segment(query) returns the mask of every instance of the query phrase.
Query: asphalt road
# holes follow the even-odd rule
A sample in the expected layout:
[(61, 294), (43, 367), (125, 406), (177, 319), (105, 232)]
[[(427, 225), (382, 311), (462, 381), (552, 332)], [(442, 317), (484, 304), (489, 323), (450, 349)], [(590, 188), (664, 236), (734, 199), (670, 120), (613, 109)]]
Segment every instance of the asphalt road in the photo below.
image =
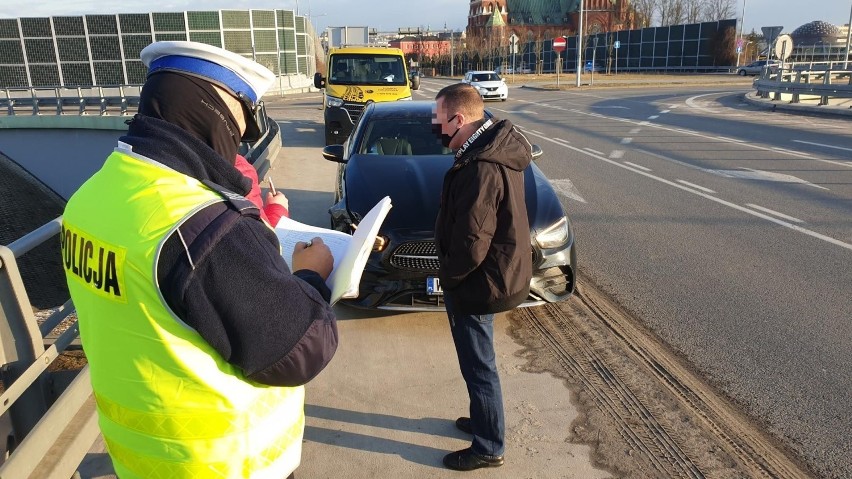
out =
[[(741, 100), (748, 87), (722, 85), (715, 87), (593, 89), (564, 91), (512, 88), (509, 101), (488, 104), (495, 116), (509, 118), (546, 151), (538, 163), (561, 194), (577, 235), (581, 271), (654, 332), (825, 477), (852, 477), (852, 328), (852, 123), (848, 118), (816, 117), (764, 111), (748, 106)], [(448, 81), (426, 79), (414, 99), (427, 99)]]

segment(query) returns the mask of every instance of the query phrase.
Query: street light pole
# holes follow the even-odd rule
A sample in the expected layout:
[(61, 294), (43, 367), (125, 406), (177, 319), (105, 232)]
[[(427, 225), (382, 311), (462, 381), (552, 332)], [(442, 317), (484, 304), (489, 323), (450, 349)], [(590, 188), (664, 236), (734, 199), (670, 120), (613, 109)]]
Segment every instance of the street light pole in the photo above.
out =
[(577, 45), (576, 76), (576, 87), (580, 88), (581, 84), (581, 72), (582, 62), (583, 40), (583, 22), (584, 0), (580, 0), (579, 5), (580, 5), (579, 14), (579, 24)]
[[(744, 26), (745, 16), (745, 12), (747, 0), (743, 0), (743, 11), (741, 20), (739, 38), (740, 42), (742, 42), (743, 36), (742, 37)], [(740, 63), (740, 56), (742, 48), (743, 47), (739, 47), (737, 53), (736, 67), (739, 67)]]
[(846, 53), (844, 60), (844, 70), (848, 69), (849, 58), (850, 54), (850, 45), (852, 42), (852, 7), (850, 7), (850, 18), (847, 30)]

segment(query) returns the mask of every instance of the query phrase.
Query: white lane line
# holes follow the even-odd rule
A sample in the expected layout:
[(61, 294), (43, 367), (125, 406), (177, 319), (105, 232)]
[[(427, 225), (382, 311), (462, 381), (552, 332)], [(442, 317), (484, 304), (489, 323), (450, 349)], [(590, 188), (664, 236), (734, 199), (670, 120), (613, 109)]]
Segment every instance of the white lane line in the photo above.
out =
[[(729, 94), (738, 93), (736, 92), (718, 92), (714, 93), (711, 93), (694, 96), (689, 98), (685, 100), (685, 104), (691, 108), (703, 111), (714, 114), (722, 113), (720, 111), (714, 110), (710, 108), (706, 108), (699, 105), (698, 99), (703, 97), (715, 95), (719, 96)], [(726, 117), (730, 117), (745, 116), (740, 114), (734, 114), (726, 113)]]
[[(634, 173), (644, 176), (648, 178), (693, 194), (711, 201), (765, 220), (812, 237), (846, 249), (852, 251), (852, 244), (836, 239), (783, 220), (725, 200), (663, 178), (617, 162), (601, 156), (592, 154), (582, 149), (567, 145), (561, 145), (566, 148), (599, 160)], [(551, 139), (540, 135), (536, 135), (547, 141), (552, 141)]]
[(778, 147), (772, 147), (772, 150), (786, 153), (795, 156), (797, 156), (808, 159), (817, 159), (812, 156), (808, 154), (795, 151)]
[(583, 149), (589, 152), (593, 153), (597, 155), (602, 155), (605, 153), (589, 148), (585, 148)]
[(659, 113), (665, 114), (670, 112), (672, 110), (664, 110)]
[(745, 140), (731, 138), (719, 136), (715, 138), (726, 142), (741, 143), (745, 142)]
[(526, 110), (506, 110), (495, 108), (495, 110), (500, 111), (505, 113), (518, 114), (531, 114), (538, 115), (539, 113), (534, 111)]
[(789, 216), (767, 208), (754, 204), (746, 204), (748, 207), (759, 210), (764, 212), (787, 220), (796, 223), (804, 223), (803, 221), (797, 218)]
[(621, 143), (622, 144), (628, 144), (632, 143), (633, 139), (634, 138), (628, 137), (622, 138)]
[(648, 172), (652, 171), (652, 169), (633, 163), (632, 162), (624, 161), (623, 163), (638, 169)]
[(528, 129), (527, 131), (534, 133), (538, 135), (542, 135), (544, 134), (540, 132), (535, 130)]
[(610, 153), (609, 158), (615, 159), (619, 159), (623, 157), (625, 153), (623, 150), (615, 150)]
[(831, 145), (819, 143), (805, 141), (799, 140), (791, 140), (794, 142), (812, 145), (828, 148), (837, 149), (848, 151), (852, 151), (852, 148), (849, 148)]
[(566, 144), (570, 144), (570, 141), (559, 138), (552, 138), (555, 140), (562, 143)]
[(819, 160), (826, 163), (828, 163), (852, 168), (852, 162), (833, 161), (831, 160)]
[(645, 126), (651, 125), (652, 124), (648, 121), (641, 121), (643, 122), (639, 122), (638, 125)]
[(638, 152), (680, 165), (689, 168), (704, 172), (711, 172), (713, 171), (700, 167), (691, 164), (649, 151), (637, 148), (633, 149)]
[(556, 192), (567, 198), (573, 199), (582, 203), (587, 203), (587, 201), (582, 197), (577, 189), (569, 179), (558, 179), (554, 180), (550, 180), (550, 182)]
[(677, 182), (691, 187), (708, 193), (715, 194), (717, 193), (714, 190), (695, 184), (687, 181), (678, 179)]
[(629, 134), (638, 134), (641, 130), (641, 128), (634, 128), (629, 131)]
[(659, 115), (653, 115), (648, 117), (649, 120), (653, 120), (659, 118)]

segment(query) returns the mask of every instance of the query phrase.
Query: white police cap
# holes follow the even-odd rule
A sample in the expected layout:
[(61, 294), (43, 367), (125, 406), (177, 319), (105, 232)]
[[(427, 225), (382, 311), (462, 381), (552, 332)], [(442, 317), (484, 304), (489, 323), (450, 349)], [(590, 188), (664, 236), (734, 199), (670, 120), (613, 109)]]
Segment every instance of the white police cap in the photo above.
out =
[(142, 50), (140, 56), (143, 63), (148, 69), (148, 75), (161, 71), (173, 71), (199, 77), (224, 88), (237, 97), (245, 97), (255, 104), (275, 81), (275, 74), (261, 65), (236, 53), (203, 43), (184, 41), (161, 41), (150, 44)]

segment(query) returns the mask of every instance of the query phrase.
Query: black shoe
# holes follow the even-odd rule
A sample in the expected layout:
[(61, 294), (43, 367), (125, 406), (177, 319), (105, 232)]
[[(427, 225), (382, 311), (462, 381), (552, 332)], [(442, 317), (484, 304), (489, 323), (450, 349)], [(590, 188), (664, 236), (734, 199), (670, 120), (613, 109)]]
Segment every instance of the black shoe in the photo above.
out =
[(471, 421), (469, 417), (459, 417), (455, 422), (455, 426), (461, 431), (468, 434), (472, 434)]
[(469, 471), (481, 468), (490, 467), (498, 467), (504, 465), (504, 460), (503, 456), (491, 456), (481, 455), (473, 452), (470, 448), (469, 448), (447, 454), (443, 459), (443, 463), (447, 468), (460, 471)]

